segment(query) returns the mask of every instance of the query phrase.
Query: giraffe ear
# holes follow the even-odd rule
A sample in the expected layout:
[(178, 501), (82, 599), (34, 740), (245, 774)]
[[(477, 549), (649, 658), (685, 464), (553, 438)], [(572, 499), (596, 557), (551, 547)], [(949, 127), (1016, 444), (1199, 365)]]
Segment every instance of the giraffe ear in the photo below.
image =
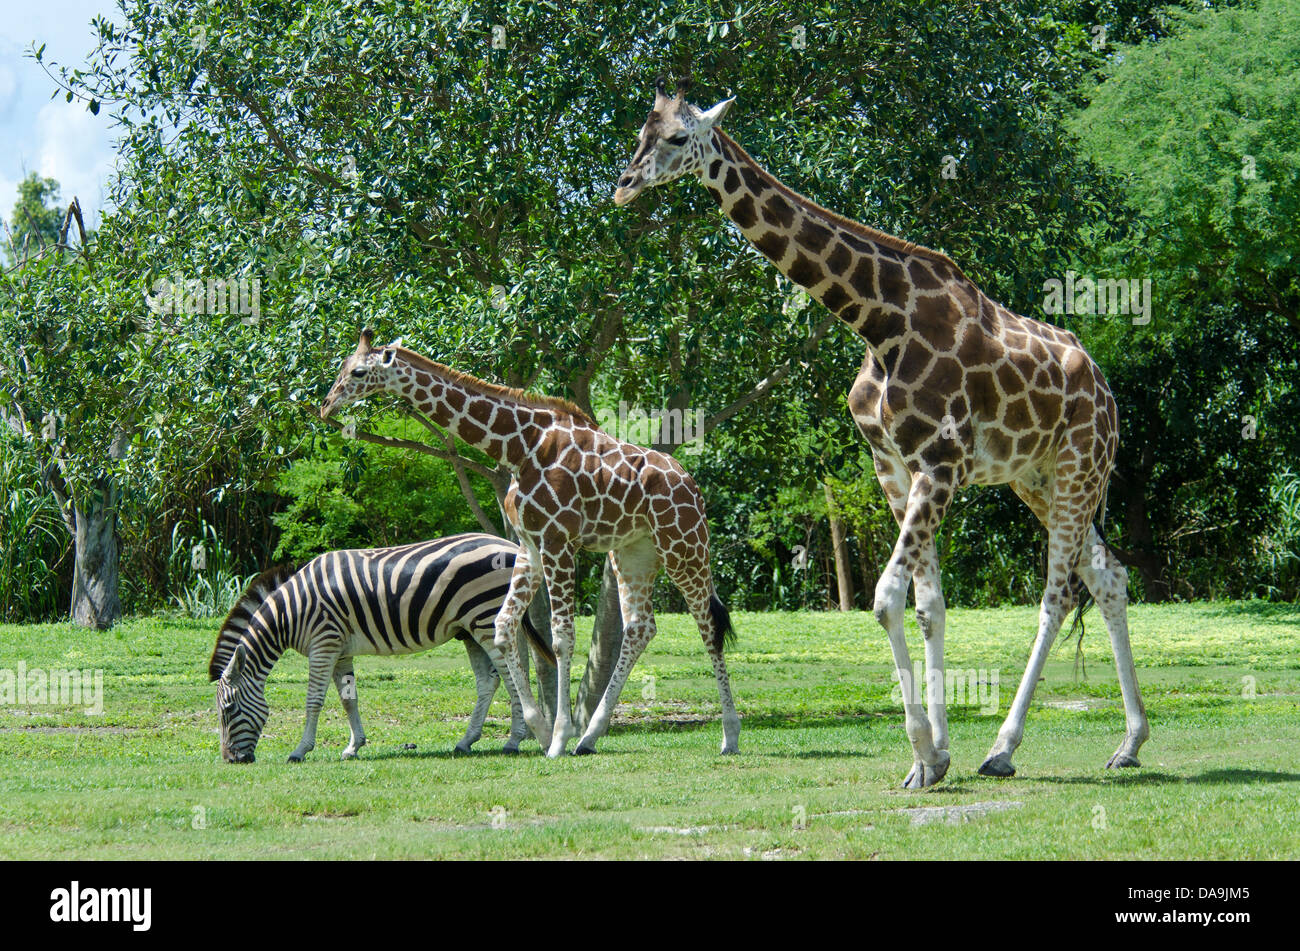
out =
[(724, 118), (735, 101), (735, 97), (731, 97), (720, 102), (700, 115), (698, 126), (702, 131), (713, 127)]
[(394, 346), (390, 345), (389, 347), (384, 348), (381, 354), (381, 364), (386, 367), (392, 365), (395, 360), (396, 354)]

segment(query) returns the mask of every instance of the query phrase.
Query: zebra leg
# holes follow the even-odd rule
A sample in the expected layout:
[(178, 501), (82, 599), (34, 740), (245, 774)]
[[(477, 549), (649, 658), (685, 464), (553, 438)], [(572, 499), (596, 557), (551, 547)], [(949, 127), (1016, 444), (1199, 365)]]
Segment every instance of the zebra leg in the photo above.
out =
[(527, 683), (527, 677), (524, 673), (517, 643), (504, 653), (497, 651), (494, 640), (494, 631), (492, 627), (475, 627), (470, 634), (491, 666), (494, 677), (491, 696), (495, 696), (496, 685), (500, 682), (505, 682), (511, 710), (511, 730), (502, 751), (508, 753), (518, 753), (520, 743), (529, 736), (530, 730), (519, 695), (514, 688), (510, 670), (512, 666), (519, 672), (523, 680)]
[(318, 718), (323, 705), (331, 677), (341, 652), (341, 644), (337, 635), (324, 635), (311, 647), (309, 657), (309, 676), (306, 705), (306, 720), (303, 736), (298, 746), (288, 757), (288, 762), (301, 762), (307, 753), (314, 749)]
[(356, 757), (360, 748), (366, 744), (366, 738), (359, 714), (359, 708), (355, 674), (353, 668), (353, 658), (349, 656), (339, 657), (334, 669), (334, 681), (343, 706), (349, 720), (350, 736), (349, 744), (341, 754), (341, 759), (346, 760)]
[(465, 754), (470, 752), (472, 745), (482, 736), (482, 728), (499, 682), (499, 677), (491, 660), (482, 647), (472, 638), (466, 637), (464, 641), (476, 682), (477, 700), (465, 735), (455, 747), (455, 752)]

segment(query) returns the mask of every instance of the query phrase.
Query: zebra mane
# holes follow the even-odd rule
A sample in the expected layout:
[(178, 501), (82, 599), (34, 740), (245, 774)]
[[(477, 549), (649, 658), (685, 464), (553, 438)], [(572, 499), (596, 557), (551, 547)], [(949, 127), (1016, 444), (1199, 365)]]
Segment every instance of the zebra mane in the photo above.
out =
[(296, 569), (291, 563), (268, 569), (253, 579), (230, 612), (221, 626), (208, 669), (210, 682), (218, 680), (228, 664), (237, 646), (247, 631), (252, 617), (265, 600), (285, 581), (295, 573)]

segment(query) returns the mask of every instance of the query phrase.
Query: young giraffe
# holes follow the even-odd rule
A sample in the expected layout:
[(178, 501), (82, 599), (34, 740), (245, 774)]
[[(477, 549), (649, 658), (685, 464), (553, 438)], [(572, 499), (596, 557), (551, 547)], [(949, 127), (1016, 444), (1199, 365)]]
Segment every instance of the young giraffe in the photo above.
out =
[[(497, 460), (515, 475), (504, 508), (521, 543), (508, 593), (496, 621), (495, 642), (503, 650), (515, 640), (520, 622), (543, 579), (546, 583), (552, 606), (552, 635), (557, 677), (557, 712), (547, 756), (559, 757), (574, 732), (570, 707), (570, 669), (574, 640), (575, 562), (576, 548), (608, 553), (617, 578), (624, 628), (622, 646), (607, 686), (575, 753), (590, 754), (605, 731), (630, 670), (656, 632), (651, 602), (654, 582), (661, 564), (684, 597), (710, 654), (723, 710), (723, 753), (737, 752), (740, 722), (734, 708), (723, 650), (732, 633), (728, 611), (714, 591), (708, 559), (708, 531), (702, 498), (691, 476), (670, 456), (624, 443), (605, 433), (574, 404), (559, 399), (532, 395), (479, 380), (394, 345), (372, 349), (372, 332), (364, 329), (357, 350), (345, 360), (321, 410), (322, 417), (377, 390), (398, 394), (443, 428)], [(544, 746), (545, 721), (525, 680), (516, 684), (527, 722)]]
[(915, 589), (917, 620), (925, 641), (928, 716), (915, 690), (904, 689), (906, 725), (915, 760), (903, 786), (918, 789), (940, 781), (949, 764), (943, 669), (944, 608), (934, 534), (958, 488), (973, 484), (1009, 484), (1048, 530), (1049, 560), (1037, 638), (1008, 715), (979, 773), (992, 776), (1013, 776), (1012, 754), (1020, 743), (1032, 695), (1059, 627), (1076, 599), (1070, 577), (1076, 574), (1095, 597), (1110, 635), (1125, 707), (1127, 734), (1108, 767), (1137, 766), (1136, 754), (1149, 732), (1130, 651), (1126, 613), (1128, 576), (1091, 523), (1112, 470), (1118, 441), (1116, 405), (1099, 369), (1070, 332), (1013, 313), (984, 295), (948, 257), (832, 213), (779, 182), (718, 127), (734, 99), (703, 112), (686, 101), (682, 87), (670, 98), (661, 83), (632, 160), (618, 182), (613, 201), (624, 206), (644, 189), (693, 173), (755, 248), (865, 339), (869, 353), (848, 397), (854, 421), (871, 445), (877, 476), (900, 527), (900, 536), (875, 589), (875, 613), (888, 636), (901, 684), (911, 685), (911, 669), (903, 622), (909, 576)]

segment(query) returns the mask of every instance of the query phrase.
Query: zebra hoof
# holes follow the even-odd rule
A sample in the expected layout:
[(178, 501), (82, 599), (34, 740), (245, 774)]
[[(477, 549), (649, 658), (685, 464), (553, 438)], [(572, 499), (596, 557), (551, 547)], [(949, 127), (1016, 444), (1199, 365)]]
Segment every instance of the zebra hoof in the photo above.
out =
[(593, 746), (580, 745), (574, 749), (573, 754), (575, 756), (579, 756), (592, 755), (596, 753), (596, 748)]
[(299, 763), (304, 761), (304, 755), (296, 753), (292, 753), (287, 757), (287, 762), (294, 763)]
[(471, 754), (471, 748), (466, 745), (461, 745), (459, 744), (453, 748), (452, 755), (455, 756), (467, 756)]
[(1107, 763), (1107, 769), (1126, 768), (1138, 768), (1141, 764), (1135, 757), (1127, 754), (1116, 753)]

